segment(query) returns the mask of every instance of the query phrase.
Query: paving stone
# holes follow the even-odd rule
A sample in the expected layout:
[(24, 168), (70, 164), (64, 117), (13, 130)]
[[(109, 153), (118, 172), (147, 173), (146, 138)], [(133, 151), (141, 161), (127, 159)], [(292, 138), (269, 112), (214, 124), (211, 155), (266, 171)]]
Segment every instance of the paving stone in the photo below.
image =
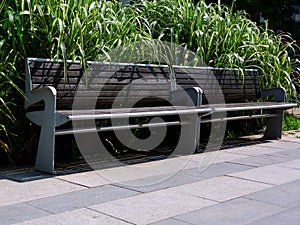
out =
[(1, 180), (0, 182), (1, 186), (0, 191), (1, 200), (0, 202), (0, 206), (8, 205), (37, 199), (71, 192), (86, 189), (86, 188), (60, 180), (53, 178), (47, 178), (49, 179), (38, 180), (20, 183), (18, 182), (7, 180)]
[(186, 166), (192, 156), (191, 155), (187, 157), (173, 157), (162, 160), (159, 160), (142, 163), (136, 164), (132, 164), (128, 165), (124, 164), (124, 166), (117, 167), (96, 171), (101, 176), (108, 180), (112, 183), (121, 183), (125, 185), (141, 185), (135, 182), (140, 180), (140, 179), (160, 177), (161, 176), (165, 176), (166, 178), (170, 177), (170, 174), (175, 174), (177, 173)]
[(185, 169), (187, 170), (182, 170), (175, 174), (171, 174), (168, 176), (163, 175), (159, 176), (150, 177), (142, 179), (140, 179), (134, 182), (134, 183), (142, 185), (138, 185), (132, 186), (120, 184), (114, 184), (121, 187), (125, 187), (129, 189), (134, 190), (145, 193), (145, 192), (149, 192), (168, 188), (184, 184), (192, 183), (203, 179), (199, 174), (197, 175), (195, 174), (190, 171), (194, 169)]
[(16, 203), (18, 204), (13, 204), (8, 206), (4, 206), (0, 207), (0, 223), (1, 225), (5, 225), (12, 224), (29, 220), (36, 218), (50, 215), (50, 213), (44, 211), (31, 206), (24, 203)]
[(192, 176), (199, 176), (205, 178), (210, 178), (218, 176), (226, 175), (226, 174), (235, 172), (242, 171), (253, 168), (252, 166), (244, 165), (237, 164), (229, 162), (225, 162), (221, 163), (213, 164), (206, 168), (207, 169), (201, 168), (196, 168), (188, 170), (187, 173)]
[(206, 225), (214, 225), (218, 224), (227, 225), (241, 225), (248, 224), (252, 222), (278, 213), (284, 210), (282, 207), (269, 204), (253, 200), (246, 199), (242, 198), (238, 198), (224, 203), (215, 205), (198, 210), (181, 215), (174, 217), (176, 219), (193, 224)]
[(295, 149), (299, 149), (300, 147), (300, 142), (297, 141), (297, 138), (289, 139), (285, 140), (285, 138), (281, 139), (283, 140), (278, 140), (278, 141), (273, 143), (270, 147), (289, 150)]
[(189, 223), (182, 221), (172, 218), (170, 218), (168, 219), (162, 220), (158, 222), (152, 223), (150, 224), (153, 225), (191, 225), (191, 223)]
[(241, 154), (251, 156), (258, 156), (262, 155), (276, 152), (283, 151), (283, 149), (277, 148), (271, 148), (260, 145), (254, 145), (252, 146), (244, 146), (242, 147), (229, 149), (223, 150), (225, 152), (237, 154)]
[(101, 186), (103, 187), (92, 188), (87, 190), (83, 190), (65, 194), (55, 196), (36, 200), (30, 201), (27, 203), (36, 207), (52, 213), (59, 213), (86, 207), (92, 205), (114, 200), (117, 199), (135, 195), (139, 193), (138, 192), (118, 187), (111, 185)]
[(248, 225), (258, 225), (256, 224), (263, 225), (284, 225), (282, 224), (291, 225), (299, 225), (300, 223), (300, 207), (295, 207), (295, 208), (287, 210), (278, 214), (270, 216), (260, 220), (254, 222)]
[(244, 196), (247, 198), (262, 201), (267, 203), (274, 204), (285, 207), (289, 208), (293, 208), (299, 206), (300, 206), (300, 193), (299, 195), (300, 187), (300, 180), (297, 181), (281, 185), (265, 190)]
[(61, 176), (58, 177), (58, 179), (70, 182), (76, 184), (81, 185), (87, 187), (97, 187), (105, 185), (112, 183), (100, 175), (97, 171), (87, 171), (89, 172), (78, 173)]
[(104, 203), (90, 207), (88, 207), (92, 209), (114, 217), (120, 219), (136, 224), (147, 224), (156, 222), (165, 219), (178, 215), (191, 211), (199, 209), (217, 203), (215, 202), (193, 196), (187, 194), (181, 193), (167, 189), (148, 193)]
[(222, 176), (221, 177), (217, 177), (210, 179), (208, 179), (190, 184), (178, 186), (171, 189), (173, 189), (181, 193), (184, 193), (215, 201), (222, 202), (226, 201), (259, 191), (269, 188), (271, 185), (259, 183), (242, 179), (232, 177)]
[(253, 167), (264, 166), (281, 162), (287, 161), (288, 159), (282, 157), (269, 155), (257, 155), (259, 156), (255, 156), (239, 159), (237, 159), (230, 162), (235, 163), (236, 163), (244, 165), (253, 166)]
[(237, 159), (249, 157), (250, 156), (246, 155), (231, 153), (223, 151), (217, 151), (215, 152), (210, 152), (202, 154), (197, 154), (193, 155), (192, 160), (198, 162), (198, 167), (202, 167), (209, 166), (216, 163), (229, 162), (234, 160)]
[(276, 185), (278, 185), (291, 182), (300, 179), (300, 171), (295, 169), (285, 167), (281, 167), (275, 164), (273, 165), (265, 166), (243, 171), (230, 174), (229, 175), (234, 177), (247, 179), (249, 180), (266, 183)]
[[(296, 132), (298, 133), (294, 133), (296, 134), (291, 136), (292, 135), (289, 135), (285, 136), (285, 134), (282, 138), (283, 142), (284, 141), (296, 143), (300, 143), (300, 139), (299, 136), (300, 136), (299, 132)], [(296, 137), (297, 135), (298, 137)]]
[[(176, 174), (172, 176), (168, 179), (162, 180), (162, 181), (152, 185), (127, 186), (126, 185), (118, 184), (116, 185), (119, 186), (124, 187), (141, 192), (149, 192), (168, 188), (191, 183), (203, 180), (205, 178), (211, 178), (217, 176), (221, 176), (230, 173), (238, 171), (242, 171), (244, 170), (253, 168), (253, 167), (242, 165), (227, 163), (220, 163), (218, 164), (213, 164), (206, 169), (202, 168), (197, 168), (181, 170)], [(135, 183), (147, 184), (147, 183), (151, 184), (153, 180), (159, 180), (159, 177), (149, 177)], [(165, 175), (160, 178), (165, 178)]]
[(35, 171), (34, 168), (27, 168), (19, 167), (21, 168), (6, 169), (2, 171), (0, 169), (0, 176), (10, 180), (22, 182), (26, 182), (31, 181), (43, 179), (54, 177), (54, 175), (50, 174), (43, 173), (38, 171)]
[(119, 220), (103, 214), (84, 208), (80, 209), (66, 212), (54, 215), (44, 217), (17, 224), (20, 225), (47, 225), (51, 224), (68, 225), (81, 225), (85, 224), (92, 225), (107, 225), (116, 224), (123, 225), (130, 224), (123, 221)]
[(271, 154), (278, 157), (282, 157), (288, 160), (300, 159), (300, 145), (298, 149), (292, 149), (284, 151), (282, 151), (273, 153)]
[(292, 160), (285, 162), (276, 164), (279, 166), (291, 168), (296, 169), (300, 169), (300, 159), (294, 159), (296, 160)]
[(255, 144), (255, 146), (262, 147), (274, 148), (274, 146), (281, 145), (282, 141), (283, 140), (263, 140), (259, 143)]

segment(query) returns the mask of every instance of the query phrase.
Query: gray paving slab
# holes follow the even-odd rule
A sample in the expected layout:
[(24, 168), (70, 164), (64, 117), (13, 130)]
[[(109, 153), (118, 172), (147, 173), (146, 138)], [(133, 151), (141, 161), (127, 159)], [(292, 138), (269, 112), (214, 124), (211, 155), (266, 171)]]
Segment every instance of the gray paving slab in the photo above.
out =
[(13, 204), (8, 206), (4, 206), (0, 207), (0, 223), (1, 225), (5, 225), (12, 224), (29, 220), (40, 217), (42, 217), (50, 215), (50, 213), (34, 207), (24, 203), (16, 203), (18, 204)]
[[(185, 169), (187, 170), (182, 170), (178, 172), (175, 174), (170, 174), (170, 176), (167, 180), (165, 175), (159, 176), (149, 177), (137, 180), (135, 183), (140, 184), (146, 184), (144, 185), (140, 185), (132, 186), (121, 184), (114, 184), (121, 187), (123, 187), (145, 193), (155, 191), (172, 187), (184, 184), (192, 183), (198, 181), (202, 180), (203, 178), (198, 175), (194, 174), (190, 171), (194, 169)], [(156, 182), (160, 180), (162, 181), (158, 182)], [(149, 184), (151, 185), (146, 185)]]
[(238, 198), (224, 203), (211, 206), (198, 210), (181, 215), (174, 217), (175, 219), (190, 223), (196, 225), (196, 224), (203, 225), (214, 225), (218, 224), (227, 225), (242, 225), (250, 223), (269, 216), (274, 215), (285, 210), (283, 207), (273, 205), (253, 200), (242, 198)]
[(283, 212), (279, 213), (275, 215), (269, 216), (260, 220), (254, 222), (249, 224), (250, 225), (292, 225), (300, 225), (300, 207), (295, 207), (295, 208), (287, 210)]
[(27, 182), (23, 182), (21, 183), (9, 180), (0, 180), (0, 194), (1, 198), (0, 205), (1, 206), (24, 202), (36, 199), (48, 197), (80, 190), (84, 190), (86, 188), (60, 180), (53, 178), (47, 178), (49, 179), (38, 180)]
[(140, 225), (144, 224), (148, 224), (152, 223), (191, 211), (206, 207), (210, 205), (216, 204), (216, 202), (204, 199), (183, 193), (181, 193), (167, 189), (143, 194), (123, 199), (121, 199), (89, 207), (92, 209), (125, 221)]
[(222, 202), (226, 201), (259, 191), (272, 187), (271, 185), (265, 184), (237, 178), (225, 176), (217, 177), (210, 179), (208, 179), (190, 184), (178, 186), (171, 189), (173, 189), (181, 193), (184, 193), (215, 201)]
[(245, 196), (247, 198), (262, 201), (268, 203), (277, 205), (282, 206), (288, 208), (293, 208), (299, 206), (300, 208), (300, 180), (297, 181), (281, 185), (261, 191)]
[(282, 151), (285, 149), (277, 148), (273, 148), (267, 147), (263, 145), (252, 145), (250, 146), (244, 146), (236, 148), (232, 148), (223, 150), (222, 151), (230, 153), (247, 155), (250, 156), (258, 156), (266, 154), (268, 154), (276, 152)]
[(93, 187), (97, 187), (109, 184), (111, 183), (110, 181), (106, 179), (98, 173), (95, 171), (90, 171), (86, 172), (71, 174), (60, 176), (59, 175), (58, 179), (66, 181), (79, 185), (84, 186), (89, 188)]
[(25, 182), (32, 181), (36, 180), (50, 178), (55, 176), (53, 175), (40, 172), (34, 170), (34, 168), (25, 168), (19, 167), (21, 168), (15, 168), (5, 169), (1, 171), (0, 172), (0, 177), (7, 178), (7, 179), (21, 182)]
[(277, 164), (280, 166), (296, 169), (300, 169), (300, 159), (294, 159), (296, 160), (292, 160), (285, 162)]
[(196, 161), (197, 163), (197, 165), (193, 165), (193, 168), (198, 166), (202, 167), (203, 166), (208, 166), (212, 164), (220, 163), (225, 162), (230, 162), (236, 159), (245, 158), (250, 156), (247, 155), (239, 154), (223, 151), (217, 151), (215, 152), (209, 152), (202, 154), (196, 154), (192, 156), (192, 161)]
[(245, 158), (237, 159), (230, 162), (234, 163), (251, 166), (253, 167), (264, 166), (273, 164), (287, 161), (288, 159), (283, 157), (271, 155), (255, 155), (257, 156), (253, 156)]
[(111, 224), (118, 225), (129, 225), (129, 223), (114, 218), (95, 211), (84, 208), (80, 209), (79, 209), (62, 213), (43, 217), (41, 218), (31, 220), (20, 223), (17, 224), (20, 225), (47, 225), (51, 224), (56, 225), (113, 225)]
[(263, 147), (274, 148), (275, 145), (281, 145), (281, 144), (283, 141), (283, 139), (279, 140), (262, 140), (254, 145), (252, 146)]
[[(300, 224), (299, 220), (300, 202), (299, 196), (300, 184), (300, 139), (285, 137), (280, 141), (266, 141), (253, 145), (232, 148), (224, 150), (193, 155), (189, 159), (179, 157), (174, 159), (161, 161), (165, 165), (167, 161), (170, 169), (177, 168), (179, 163), (188, 162), (184, 168), (171, 177), (165, 176), (169, 171), (157, 169), (152, 173), (128, 174), (124, 177), (118, 169), (112, 168), (113, 172), (102, 169), (101, 174), (118, 175), (116, 180), (129, 179), (140, 179), (144, 182), (152, 179), (156, 182), (158, 177), (168, 178), (153, 185), (139, 186), (121, 186), (113, 183), (113, 179), (108, 180), (94, 171), (66, 175), (46, 176), (19, 170), (9, 172), (10, 176), (21, 179), (26, 182), (16, 182), (0, 173), (0, 225), (13, 223), (26, 224), (128, 224), (232, 224), (236, 225), (243, 224), (280, 224), (279, 221), (284, 221), (284, 224)], [(146, 163), (132, 166), (132, 172), (136, 167), (144, 167), (153, 166), (155, 162)]]
[[(219, 163), (217, 164), (213, 164), (205, 168), (199, 168), (185, 169), (180, 171), (172, 176), (168, 179), (163, 179), (166, 176), (161, 176), (163, 180), (160, 182), (150, 185), (128, 186), (120, 184), (115, 184), (118, 186), (125, 187), (134, 190), (142, 192), (149, 192), (168, 188), (185, 184), (193, 183), (201, 180), (205, 178), (212, 178), (212, 177), (225, 175), (225, 174), (234, 172), (241, 171), (254, 168), (250, 166), (228, 163)], [(140, 180), (135, 183), (148, 184), (153, 184), (152, 180), (155, 181), (159, 180), (158, 176), (153, 177), (148, 177)]]
[(288, 168), (274, 164), (270, 165), (256, 168), (244, 171), (229, 174), (229, 175), (234, 177), (246, 179), (254, 181), (259, 182), (275, 185), (278, 185), (287, 183), (295, 181), (300, 179), (300, 171), (292, 168)]
[(199, 169), (197, 168), (191, 169), (189, 172), (190, 175), (195, 176), (197, 175), (198, 176), (205, 178), (213, 178), (213, 177), (225, 175), (229, 173), (237, 172), (247, 170), (253, 168), (252, 166), (244, 165), (228, 162), (221, 162), (223, 163), (211, 164), (210, 166), (203, 170), (200, 167)]
[(263, 142), (256, 144), (255, 146), (270, 148), (274, 149), (274, 151), (287, 150), (291, 149), (295, 149), (299, 148), (300, 143), (300, 139), (298, 139), (294, 137), (290, 138), (288, 137), (282, 136), (282, 139), (278, 140), (267, 140)]
[(138, 192), (110, 185), (100, 187), (94, 188), (59, 195), (51, 197), (45, 198), (40, 199), (27, 202), (30, 205), (44, 210), (53, 213), (59, 213), (86, 207), (96, 204), (123, 198), (134, 195), (138, 194)]
[(272, 148), (282, 149), (289, 150), (295, 149), (299, 149), (299, 146), (300, 142), (296, 139), (298, 138), (287, 139), (283, 138), (282, 140), (279, 140), (269, 145), (265, 145), (263, 146), (268, 146)]
[(153, 178), (162, 176), (166, 177), (162, 179), (168, 179), (172, 174), (175, 174), (182, 169), (191, 161), (192, 155), (186, 157), (171, 157), (163, 160), (159, 160), (147, 161), (143, 163), (135, 164), (125, 164), (122, 166), (104, 169), (105, 170), (97, 170), (97, 172), (101, 176), (108, 180), (112, 183), (120, 183), (128, 185), (140, 185), (139, 183), (135, 183), (140, 180), (138, 179)]
[(291, 131), (289, 134), (285, 135), (284, 135), (282, 139), (285, 141), (296, 143), (300, 143), (300, 131)]
[(270, 154), (278, 157), (282, 157), (288, 160), (299, 159), (300, 157), (300, 144), (298, 149), (291, 149), (283, 151), (271, 153), (273, 154)]
[(191, 223), (189, 223), (182, 221), (172, 218), (167, 219), (163, 220), (153, 223), (150, 224), (152, 225), (191, 225)]

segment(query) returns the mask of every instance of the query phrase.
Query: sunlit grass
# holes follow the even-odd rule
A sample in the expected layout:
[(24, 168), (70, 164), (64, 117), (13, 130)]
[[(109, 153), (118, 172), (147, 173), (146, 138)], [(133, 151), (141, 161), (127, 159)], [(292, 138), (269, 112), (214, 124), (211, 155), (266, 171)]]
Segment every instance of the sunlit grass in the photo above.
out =
[(203, 0), (195, 4), (190, 0), (158, 0), (150, 1), (142, 0), (130, 5), (123, 5), (115, 1), (89, 0), (3, 0), (0, 4), (0, 58), (1, 90), (0, 103), (1, 111), (0, 134), (1, 146), (8, 152), (12, 149), (13, 143), (12, 139), (17, 139), (20, 135), (14, 133), (11, 124), (16, 125), (21, 122), (15, 116), (24, 114), (20, 102), (24, 102), (22, 94), (23, 85), (24, 57), (40, 57), (62, 59), (81, 60), (83, 69), (87, 67), (86, 60), (96, 60), (100, 57), (109, 59), (114, 49), (130, 43), (137, 42), (153, 43), (153, 39), (170, 42), (183, 46), (192, 51), (209, 66), (240, 68), (241, 76), (245, 68), (258, 68), (262, 77), (262, 83), (264, 87), (270, 87), (281, 86), (285, 88), (289, 97), (295, 94), (290, 74), (300, 65), (288, 56), (288, 52), (293, 51), (292, 43), (282, 44), (282, 38), (289, 39), (290, 37), (282, 35), (277, 35), (267, 27), (259, 27), (248, 19), (245, 11), (233, 12), (232, 8), (223, 5), (213, 4), (208, 5)]

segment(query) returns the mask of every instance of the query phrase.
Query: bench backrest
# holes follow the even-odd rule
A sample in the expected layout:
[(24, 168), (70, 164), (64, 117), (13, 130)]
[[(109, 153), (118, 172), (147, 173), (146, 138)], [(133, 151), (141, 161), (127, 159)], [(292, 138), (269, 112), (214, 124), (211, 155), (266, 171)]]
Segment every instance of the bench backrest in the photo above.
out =
[[(246, 101), (254, 101), (260, 97), (260, 85), (258, 71), (250, 69), (245, 70), (243, 76), (240, 76), (238, 70), (234, 69), (225, 69), (202, 67), (194, 67), (172, 66), (172, 73), (175, 74), (176, 80), (170, 79), (170, 68), (165, 65), (134, 64), (88, 62), (89, 69), (85, 73), (81, 66), (79, 61), (72, 62), (68, 61), (66, 66), (63, 61), (54, 61), (43, 59), (37, 59), (29, 58), (26, 74), (28, 82), (27, 83), (26, 91), (33, 90), (45, 86), (52, 86), (56, 88), (57, 92), (57, 109), (71, 109), (75, 94), (83, 108), (87, 105), (88, 107), (97, 105), (102, 108), (110, 108), (112, 104), (132, 107), (135, 102), (151, 104), (162, 105), (168, 105), (168, 100), (170, 92), (174, 87), (174, 82), (178, 88), (183, 88), (199, 86), (203, 89), (204, 93), (203, 104), (210, 103), (217, 103), (222, 102), (223, 95), (226, 103)], [(63, 74), (66, 67), (68, 74)]]
[(27, 79), (31, 80), (31, 86), (26, 88), (32, 90), (45, 86), (52, 86), (56, 88), (57, 92), (57, 109), (64, 109), (71, 108), (76, 92), (76, 98), (81, 100), (82, 106), (94, 104), (95, 100), (97, 105), (101, 105), (101, 107), (110, 107), (114, 104), (131, 105), (135, 102), (141, 100), (144, 102), (150, 102), (157, 104), (165, 104), (171, 89), (171, 82), (169, 78), (169, 70), (168, 66), (162, 65), (130, 64), (112, 63), (114, 64), (91, 62), (88, 63), (89, 69), (84, 72), (79, 62), (72, 62), (68, 61), (66, 65), (67, 75), (63, 73), (65, 65), (63, 61), (54, 61), (38, 59), (28, 59), (28, 64)]
[(193, 86), (199, 86), (203, 89), (204, 93), (203, 104), (207, 103), (207, 98), (210, 103), (213, 102), (218, 103), (219, 99), (221, 101), (223, 95), (226, 103), (231, 103), (245, 101), (254, 101), (260, 98), (260, 82), (259, 78), (258, 71), (253, 69), (247, 69), (243, 71), (244, 75), (240, 75), (237, 69), (220, 68), (190, 67), (173, 66), (173, 70), (175, 74), (177, 86), (180, 87), (185, 88)]

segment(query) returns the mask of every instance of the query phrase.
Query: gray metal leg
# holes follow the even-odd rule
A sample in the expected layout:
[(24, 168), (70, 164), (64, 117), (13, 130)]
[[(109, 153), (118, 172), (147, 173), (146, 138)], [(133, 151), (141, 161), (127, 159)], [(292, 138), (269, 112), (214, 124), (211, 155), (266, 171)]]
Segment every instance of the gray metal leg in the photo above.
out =
[(198, 151), (199, 145), (200, 127), (199, 125), (200, 123), (198, 115), (191, 115), (187, 116), (180, 116), (181, 120), (183, 123), (181, 129), (180, 139), (176, 148), (176, 154), (179, 155), (189, 155), (193, 154), (197, 149)]
[(202, 152), (204, 151), (200, 149), (200, 132), (201, 128), (200, 130), (201, 124), (201, 118), (197, 117), (195, 123), (196, 125), (194, 129), (195, 129), (195, 135), (196, 145), (195, 152), (198, 153)]
[[(202, 102), (202, 100), (203, 90), (199, 87), (192, 87), (184, 89), (171, 92), (171, 100), (174, 105), (194, 106), (197, 107), (201, 106)], [(195, 145), (194, 146), (195, 153), (196, 152), (200, 152), (200, 127), (201, 125), (199, 116), (195, 115), (191, 115), (187, 120), (192, 121), (193, 124), (189, 124), (190, 128), (188, 132), (190, 132), (190, 137), (188, 138), (194, 138), (194, 140), (190, 140), (189, 144)], [(187, 136), (187, 134), (184, 135)]]
[(268, 118), (267, 123), (267, 125), (264, 137), (266, 139), (281, 139), (282, 133), (283, 114), (283, 110), (276, 110), (277, 116), (278, 117)]
[(53, 116), (44, 116), (44, 119), (43, 124), (41, 127), (40, 137), (39, 142), (37, 155), (36, 160), (35, 169), (39, 171), (45, 172), (53, 174), (55, 173), (54, 166), (55, 143), (55, 118), (48, 118)]

